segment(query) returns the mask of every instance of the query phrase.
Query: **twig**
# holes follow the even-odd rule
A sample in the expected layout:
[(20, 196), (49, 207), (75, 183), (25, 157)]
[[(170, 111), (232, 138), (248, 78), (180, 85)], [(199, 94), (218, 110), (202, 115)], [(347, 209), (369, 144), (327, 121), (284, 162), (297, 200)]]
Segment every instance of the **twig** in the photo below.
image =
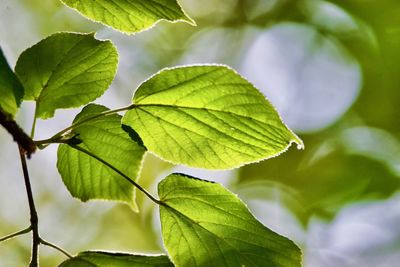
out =
[(73, 258), (73, 256), (71, 255), (63, 249), (54, 244), (51, 243), (41, 238), (40, 241), (41, 244), (51, 247), (57, 250), (62, 253), (69, 258)]
[(38, 217), (35, 206), (31, 187), (29, 175), (26, 160), (25, 154), (26, 152), (23, 147), (19, 144), (19, 150), (22, 167), (24, 176), (24, 180), (27, 194), (30, 211), (30, 218), (32, 234), (32, 246), (31, 261), (29, 267), (38, 267), (38, 249), (40, 242), (40, 238), (38, 228)]
[(20, 235), (22, 235), (28, 233), (32, 230), (31, 226), (30, 226), (27, 228), (22, 230), (6, 236), (1, 238), (0, 237), (0, 242), (1, 242), (11, 239)]
[(36, 150), (36, 146), (32, 139), (23, 131), (15, 121), (9, 114), (5, 113), (0, 109), (0, 123), (13, 137), (13, 138), (26, 153), (26, 154), (30, 159), (30, 155), (34, 153)]

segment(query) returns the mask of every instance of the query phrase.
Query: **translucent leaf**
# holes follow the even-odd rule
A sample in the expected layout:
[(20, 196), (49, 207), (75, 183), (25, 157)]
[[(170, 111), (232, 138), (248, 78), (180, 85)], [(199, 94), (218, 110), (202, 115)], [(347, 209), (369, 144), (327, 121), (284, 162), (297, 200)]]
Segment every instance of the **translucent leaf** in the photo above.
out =
[[(94, 199), (101, 199), (119, 201), (124, 202), (136, 208), (134, 197), (134, 187), (119, 174), (96, 159), (65, 144), (60, 144), (58, 151), (58, 156), (57, 167), (67, 188), (73, 196), (78, 198), (83, 201)], [(130, 138), (129, 134), (122, 129), (120, 122), (121, 116), (114, 114), (88, 121), (76, 127), (72, 133), (79, 144), (77, 144), (78, 147), (86, 150), (111, 164), (124, 174), (133, 180), (136, 180), (138, 175), (145, 149), (136, 143)], [(84, 108), (80, 114), (75, 118), (74, 123), (80, 122), (84, 119), (108, 110), (107, 108), (94, 104), (90, 104)]]
[(163, 255), (152, 256), (150, 255), (138, 255), (118, 253), (98, 252), (82, 252), (77, 256), (62, 263), (59, 267), (169, 267), (173, 266), (167, 256)]
[(0, 109), (12, 116), (16, 114), (24, 93), (24, 89), (16, 76), (9, 66), (5, 57), (1, 49), (0, 50), (0, 105)]
[(95, 39), (93, 34), (57, 33), (41, 41), (22, 53), (17, 62), (15, 70), (25, 89), (25, 93), (24, 100), (36, 100), (36, 117), (45, 119), (53, 116), (56, 109), (77, 107), (89, 103), (102, 95), (112, 82), (116, 72), (118, 60), (118, 55), (116, 49), (110, 41), (100, 41)]
[(147, 148), (164, 159), (174, 163), (209, 169), (224, 169), (238, 167), (242, 165), (275, 156), (288, 148), (292, 142), (296, 142), (301, 148), (303, 142), (286, 127), (273, 107), (263, 95), (250, 83), (231, 69), (225, 66), (209, 65), (165, 69), (140, 85), (133, 98), (136, 107), (124, 114), (123, 122), (137, 131)]
[(189, 23), (194, 24), (191, 18), (186, 15), (176, 0), (115, 0), (111, 1), (105, 0), (60, 0), (66, 5), (76, 10), (84, 16), (113, 28), (122, 32), (129, 33), (139, 32), (146, 29), (161, 20), (173, 21), (185, 21)]
[(221, 185), (178, 174), (171, 174), (159, 184), (158, 190), (160, 199), (163, 203), (160, 207), (160, 213), (164, 243), (173, 262), (178, 266), (190, 266), (194, 267), (201, 266), (257, 266), (282, 267), (301, 266), (301, 253), (299, 248), (291, 241), (281, 236), (262, 225), (249, 211), (243, 202)]

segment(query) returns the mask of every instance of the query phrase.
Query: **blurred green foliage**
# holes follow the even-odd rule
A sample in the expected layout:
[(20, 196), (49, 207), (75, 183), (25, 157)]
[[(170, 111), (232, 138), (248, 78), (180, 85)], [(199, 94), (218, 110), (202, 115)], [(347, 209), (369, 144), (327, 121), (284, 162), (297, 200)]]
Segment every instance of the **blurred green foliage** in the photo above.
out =
[[(400, 2), (396, 1), (329, 1), (348, 13), (359, 25), (363, 25), (361, 30), (345, 33), (341, 32), (343, 27), (333, 31), (319, 24), (315, 25), (321, 32), (339, 40), (359, 62), (362, 68), (363, 77), (361, 93), (352, 107), (342, 118), (338, 118), (335, 124), (324, 130), (302, 136), (306, 146), (306, 151), (302, 152), (294, 151), (284, 154), (277, 158), (254, 165), (245, 166), (240, 171), (239, 187), (247, 183), (258, 181), (273, 181), (272, 186), (283, 186), (281, 190), (292, 195), (291, 201), (297, 202), (296, 205), (286, 203), (305, 225), (313, 214), (332, 219), (337, 212), (347, 204), (363, 200), (369, 200), (387, 198), (399, 189), (399, 184), (400, 173), (387, 168), (388, 163), (399, 158), (400, 154), (388, 154), (379, 161), (373, 158), (374, 152), (366, 153), (351, 151), (348, 146), (343, 147), (340, 140), (343, 131), (355, 126), (369, 126), (376, 127), (391, 134), (398, 140), (400, 136), (400, 111), (398, 102), (400, 98), (399, 84), (400, 58), (399, 46), (400, 42), (400, 21), (397, 15), (400, 11)], [(298, 12), (294, 12), (288, 19), (312, 24), (317, 22), (309, 19), (314, 15), (306, 12), (300, 12), (310, 3), (315, 3), (324, 1), (297, 1)], [(355, 135), (347, 142), (360, 142), (367, 137), (361, 135)], [(365, 144), (373, 149), (374, 145), (384, 149), (380, 144), (380, 140), (376, 139)], [(263, 197), (270, 197), (267, 190)], [(320, 20), (328, 21), (327, 16)]]

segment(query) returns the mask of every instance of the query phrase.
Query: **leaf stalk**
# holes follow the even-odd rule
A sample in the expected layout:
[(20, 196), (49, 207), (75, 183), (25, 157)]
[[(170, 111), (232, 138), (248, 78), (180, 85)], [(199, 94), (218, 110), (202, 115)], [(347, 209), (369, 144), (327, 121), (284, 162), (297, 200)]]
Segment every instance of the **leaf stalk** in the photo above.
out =
[(56, 250), (57, 250), (66, 256), (71, 259), (72, 258), (74, 257), (71, 255), (63, 249), (54, 244), (47, 241), (41, 238), (40, 239), (40, 243), (47, 246), (54, 248)]
[(79, 126), (83, 124), (98, 118), (105, 116), (111, 115), (119, 112), (124, 111), (130, 110), (136, 107), (136, 104), (131, 104), (131, 105), (111, 110), (108, 110), (95, 115), (82, 120), (78, 122), (74, 123), (70, 126), (62, 130), (51, 137), (47, 139), (34, 141), (34, 142), (40, 149), (44, 149), (48, 145), (54, 143), (60, 143), (60, 139), (61, 141), (65, 135), (66, 134), (74, 129)]
[(155, 203), (159, 205), (163, 205), (164, 203), (157, 199), (153, 196), (145, 189), (126, 175), (118, 169), (111, 164), (96, 155), (89, 151), (81, 147), (74, 145), (69, 144), (69, 146), (97, 160), (105, 165), (110, 168), (121, 176), (126, 180), (137, 188), (142, 192)]

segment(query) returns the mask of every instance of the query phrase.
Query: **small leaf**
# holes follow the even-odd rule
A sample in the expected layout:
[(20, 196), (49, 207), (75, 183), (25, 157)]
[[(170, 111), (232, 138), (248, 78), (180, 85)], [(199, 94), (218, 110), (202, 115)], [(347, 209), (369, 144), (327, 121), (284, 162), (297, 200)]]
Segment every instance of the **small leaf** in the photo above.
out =
[[(119, 201), (132, 205), (136, 210), (136, 204), (134, 198), (134, 187), (119, 174), (94, 158), (65, 144), (61, 144), (58, 149), (58, 156), (57, 167), (67, 188), (73, 196), (78, 198), (83, 201), (94, 199), (101, 199)], [(136, 180), (138, 175), (145, 149), (132, 140), (127, 132), (122, 129), (120, 124), (121, 116), (116, 114), (101, 117), (85, 122), (78, 126), (72, 131), (72, 135), (81, 141), (77, 146), (88, 151), (106, 161), (115, 167), (133, 180)], [(80, 114), (75, 118), (74, 123), (76, 123), (100, 113), (109, 110), (101, 105), (90, 104), (84, 108)]]
[(172, 267), (174, 266), (170, 261), (168, 257), (164, 255), (159, 255), (155, 256), (149, 255), (137, 255), (121, 253), (97, 252), (92, 252), (82, 252), (77, 256), (62, 263), (59, 267)]
[(177, 1), (178, 0), (115, 0), (111, 1), (105, 0), (60, 0), (66, 5), (76, 10), (84, 16), (113, 28), (122, 32), (129, 33), (133, 33), (142, 31), (150, 27), (161, 20), (165, 20), (173, 22), (178, 21), (184, 21), (194, 25), (193, 20), (186, 15)]
[(116, 72), (118, 60), (118, 55), (116, 49), (110, 41), (100, 41), (95, 39), (93, 34), (57, 33), (41, 41), (22, 53), (17, 62), (15, 70), (25, 89), (25, 93), (24, 100), (36, 100), (36, 117), (44, 119), (53, 117), (56, 109), (77, 107), (89, 103), (102, 95), (109, 86), (114, 78)]
[(139, 134), (147, 148), (164, 159), (179, 164), (184, 164), (194, 167), (213, 169), (224, 169), (238, 167), (242, 165), (275, 156), (288, 148), (292, 141), (302, 146), (302, 141), (286, 127), (273, 107), (263, 95), (250, 83), (231, 69), (225, 66), (209, 65), (165, 69), (140, 85), (133, 98), (135, 108), (127, 112), (123, 119), (123, 123), (133, 128)]
[(173, 262), (178, 266), (190, 266), (194, 267), (207, 266), (255, 266), (284, 267), (301, 266), (301, 251), (291, 240), (281, 236), (267, 228), (254, 218), (243, 202), (221, 185), (178, 174), (171, 174), (160, 183), (158, 188), (160, 199), (164, 205), (160, 205), (160, 212), (163, 240)]
[(0, 109), (14, 117), (17, 112), (24, 94), (24, 90), (21, 84), (16, 76), (9, 66), (5, 57), (0, 47), (0, 97), (1, 95), (0, 102)]

